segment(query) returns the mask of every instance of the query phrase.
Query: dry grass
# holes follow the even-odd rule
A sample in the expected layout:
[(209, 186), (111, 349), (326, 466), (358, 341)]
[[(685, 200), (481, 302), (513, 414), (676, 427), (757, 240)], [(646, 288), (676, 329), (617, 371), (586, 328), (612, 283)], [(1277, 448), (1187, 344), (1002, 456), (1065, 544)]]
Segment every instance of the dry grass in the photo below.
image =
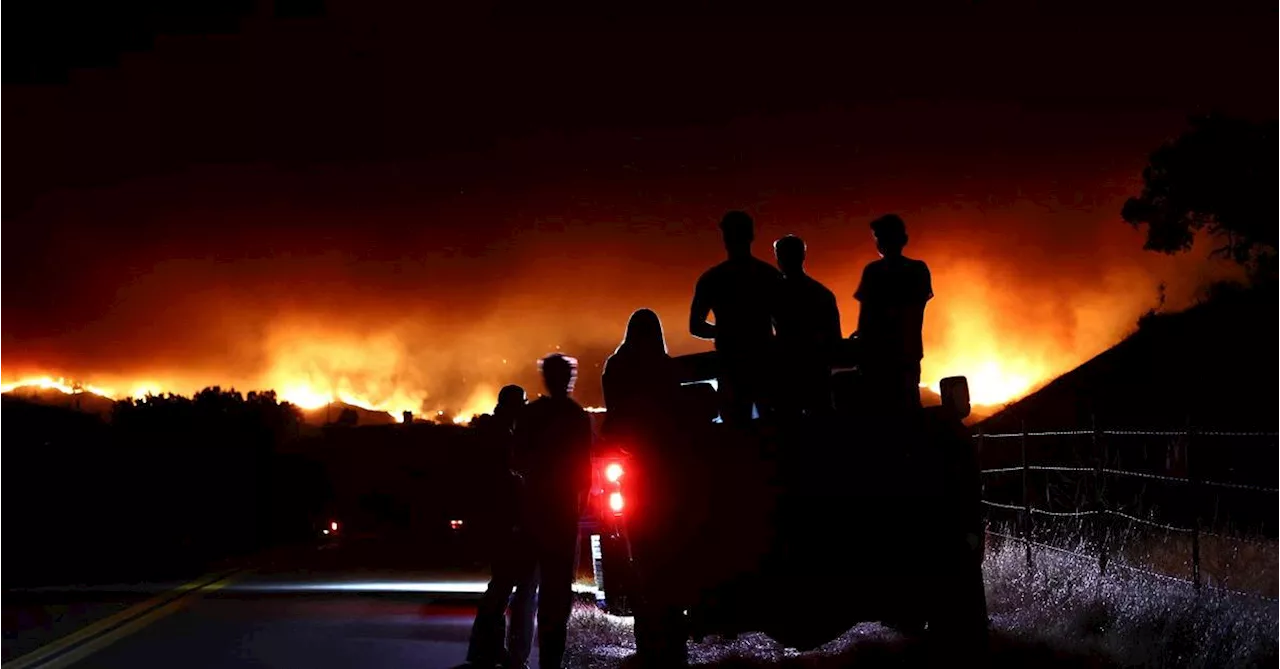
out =
[[(1236, 667), (1277, 665), (1277, 603), (1261, 598), (1231, 594), (1207, 588), (1198, 593), (1190, 586), (1117, 567), (1102, 576), (1095, 561), (1042, 549), (1033, 550), (1033, 568), (1028, 572), (1023, 546), (1012, 543), (989, 552), (984, 568), (992, 624), (991, 667)], [(710, 639), (689, 645), (694, 665), (731, 669), (735, 667), (787, 667), (802, 668), (930, 666), (920, 643), (876, 624), (862, 624), (821, 648), (803, 654), (781, 647), (763, 634), (749, 634), (732, 641)], [(1275, 594), (1276, 543), (1219, 542), (1202, 544), (1203, 573), (1234, 588)], [(612, 617), (585, 605), (574, 613), (571, 655), (574, 666), (595, 669), (616, 668), (635, 651), (630, 619)], [(1115, 557), (1154, 570), (1185, 567), (1177, 556), (1191, 554), (1180, 538), (1165, 544), (1142, 543), (1143, 549), (1128, 548)]]
[[(1201, 576), (1204, 583), (1239, 591), (1256, 593), (1272, 598), (1278, 597), (1277, 585), (1280, 580), (1277, 573), (1280, 556), (1276, 540), (1263, 540), (1215, 535), (1202, 535), (1199, 539)], [(1170, 533), (1162, 536), (1130, 537), (1124, 542), (1125, 548), (1119, 551), (1121, 558), (1132, 564), (1149, 566), (1152, 570), (1187, 580), (1192, 579), (1192, 538), (1186, 533)]]

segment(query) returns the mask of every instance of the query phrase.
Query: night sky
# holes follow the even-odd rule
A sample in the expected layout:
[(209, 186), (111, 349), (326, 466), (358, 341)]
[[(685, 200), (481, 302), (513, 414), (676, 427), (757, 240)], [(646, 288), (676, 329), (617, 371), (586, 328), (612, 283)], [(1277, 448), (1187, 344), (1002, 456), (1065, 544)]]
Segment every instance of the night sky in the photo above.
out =
[(1207, 245), (1173, 258), (1142, 251), (1143, 235), (1120, 221), (1120, 204), (1138, 190), (1147, 152), (1182, 129), (1188, 114), (1213, 110), (1274, 119), (1277, 96), (1275, 4), (1132, 5), (1126, 16), (1072, 6), (1058, 15), (960, 8), (930, 18), (901, 14), (790, 17), (650, 14), (532, 16), (495, 8), (439, 13), (367, 2), (248, 5), (218, 15), (186, 2), (183, 17), (112, 2), (11, 10), (4, 73), (3, 381), (38, 373), (71, 376), (124, 390), (142, 382), (183, 392), (214, 384), (328, 392), (337, 385), (381, 407), (426, 411), (486, 408), (499, 384), (518, 381), (537, 391), (534, 359), (558, 347), (582, 360), (581, 400), (599, 404), (598, 365), (620, 340), (629, 312), (646, 305), (659, 311), (673, 353), (709, 349), (684, 329), (692, 286), (702, 271), (723, 258), (716, 223), (725, 210), (745, 207), (757, 220), (757, 254), (771, 261), (771, 240), (793, 232), (809, 241), (811, 273), (838, 294), (846, 335), (857, 322), (853, 290), (863, 265), (876, 257), (867, 223), (881, 213), (900, 212), (913, 239), (906, 252), (931, 264), (937, 296), (926, 313), (924, 378), (968, 373), (977, 398), (1008, 399), (1118, 342), (1157, 301), (1159, 282), (1168, 282), (1169, 307), (1185, 305), (1199, 285), (1226, 270), (1205, 259)]

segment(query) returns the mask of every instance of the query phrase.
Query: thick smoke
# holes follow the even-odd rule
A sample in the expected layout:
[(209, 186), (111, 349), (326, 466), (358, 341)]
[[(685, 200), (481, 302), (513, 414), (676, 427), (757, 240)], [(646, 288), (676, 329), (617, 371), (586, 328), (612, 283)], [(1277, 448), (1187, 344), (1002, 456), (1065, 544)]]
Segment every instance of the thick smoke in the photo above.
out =
[[(431, 240), (407, 239), (400, 257), (365, 257), (334, 239), (334, 252), (290, 254), (287, 247), (256, 248), (261, 238), (236, 231), (217, 245), (245, 253), (240, 257), (179, 257), (161, 245), (143, 247), (114, 266), (110, 258), (65, 270), (78, 280), (50, 282), (42, 305), (12, 310), (6, 296), (4, 367), (7, 382), (33, 372), (65, 375), (122, 390), (144, 385), (186, 393), (207, 385), (275, 389), (292, 398), (318, 393), (348, 396), (393, 411), (469, 413), (487, 410), (501, 384), (516, 382), (537, 393), (536, 358), (556, 349), (580, 357), (579, 395), (586, 404), (599, 404), (598, 366), (620, 339), (630, 311), (646, 305), (661, 314), (673, 354), (707, 349), (684, 329), (690, 292), (699, 272), (722, 258), (713, 215), (674, 217), (658, 214), (630, 219), (535, 216), (508, 225), (481, 249), (431, 247)], [(1099, 353), (1133, 329), (1140, 314), (1159, 305), (1159, 284), (1167, 283), (1165, 309), (1185, 307), (1198, 287), (1221, 270), (1206, 260), (1204, 247), (1176, 259), (1142, 252), (1140, 234), (1118, 221), (1115, 197), (1082, 207), (1020, 202), (994, 207), (936, 205), (903, 212), (913, 237), (907, 253), (931, 263), (936, 295), (926, 314), (924, 377), (931, 384), (944, 375), (968, 374), (977, 401), (1005, 401)], [(794, 201), (775, 208), (766, 200), (759, 213), (757, 253), (768, 258), (770, 240), (793, 231), (809, 240), (810, 271), (838, 294), (846, 335), (857, 326), (854, 293), (862, 265), (876, 257), (866, 224), (872, 212), (846, 213)], [(346, 232), (358, 239), (359, 223)]]
[[(1147, 152), (1183, 127), (1184, 114), (1163, 103), (1112, 105), (1083, 96), (1073, 104), (1015, 102), (994, 82), (982, 83), (988, 102), (942, 87), (929, 102), (894, 102), (889, 71), (877, 94), (844, 91), (829, 105), (799, 94), (836, 81), (802, 63), (761, 90), (705, 89), (701, 75), (684, 78), (685, 99), (663, 97), (658, 80), (615, 82), (596, 99), (575, 81), (562, 81), (536, 105), (493, 92), (503, 87), (456, 73), (438, 81), (442, 97), (382, 81), (320, 40), (278, 44), (256, 32), (236, 41), (207, 41), (201, 58), (165, 60), (161, 47), (114, 70), (84, 73), (62, 90), (21, 90), (5, 108), (28, 124), (7, 157), (24, 168), (6, 192), (3, 287), (3, 381), (35, 374), (78, 378), (125, 393), (141, 387), (189, 393), (203, 386), (271, 388), (296, 398), (347, 397), (396, 411), (467, 413), (488, 408), (499, 385), (516, 382), (537, 393), (536, 358), (559, 349), (582, 362), (579, 397), (599, 405), (599, 366), (621, 338), (630, 311), (650, 306), (662, 317), (672, 353), (706, 350), (685, 331), (689, 297), (699, 273), (723, 258), (715, 222), (728, 208), (746, 208), (757, 218), (757, 254), (770, 259), (772, 239), (794, 232), (809, 242), (810, 271), (838, 295), (846, 335), (857, 325), (854, 292), (862, 266), (876, 257), (867, 223), (880, 213), (899, 212), (909, 224), (908, 254), (931, 264), (937, 296), (926, 311), (924, 378), (968, 374), (977, 401), (1008, 400), (1118, 342), (1166, 293), (1165, 309), (1186, 306), (1197, 288), (1223, 272), (1201, 247), (1175, 258), (1143, 252), (1141, 234), (1120, 222), (1120, 205), (1135, 192)], [(488, 72), (510, 86), (531, 63), (522, 54), (511, 67)], [(1218, 72), (1196, 69), (1179, 80), (1212, 89)], [(1128, 76), (1097, 83), (1099, 91), (1129, 91)], [(564, 45), (555, 51), (584, 68), (581, 52)], [(777, 101), (748, 114), (743, 97)], [(1007, 81), (1046, 80), (1018, 70)], [(1064, 77), (1081, 69), (1074, 61), (1060, 63)]]

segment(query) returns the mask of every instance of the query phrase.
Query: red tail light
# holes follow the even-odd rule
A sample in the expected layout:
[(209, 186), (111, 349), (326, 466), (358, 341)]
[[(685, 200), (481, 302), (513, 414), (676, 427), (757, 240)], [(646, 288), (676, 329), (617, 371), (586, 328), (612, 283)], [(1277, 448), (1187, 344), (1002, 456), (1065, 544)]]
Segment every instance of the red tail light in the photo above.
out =
[(623, 474), (623, 469), (620, 463), (614, 462), (608, 464), (605, 468), (604, 473), (606, 480), (611, 483), (617, 483)]
[(621, 493), (615, 491), (610, 494), (609, 499), (609, 508), (616, 514), (620, 514), (624, 506), (624, 501)]

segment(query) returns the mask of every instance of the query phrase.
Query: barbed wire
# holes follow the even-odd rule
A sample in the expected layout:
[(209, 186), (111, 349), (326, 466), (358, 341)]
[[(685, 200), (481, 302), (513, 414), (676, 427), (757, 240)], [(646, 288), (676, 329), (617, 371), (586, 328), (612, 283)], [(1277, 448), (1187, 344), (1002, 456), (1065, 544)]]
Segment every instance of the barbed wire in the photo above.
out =
[[(1194, 585), (1193, 581), (1186, 579), (1156, 572), (1122, 562), (1112, 562), (1108, 564), (1120, 567), (1152, 577), (1181, 584)], [(1229, 594), (1254, 598), (1270, 602), (1280, 602), (1275, 598), (1258, 593), (1238, 590), (1211, 584), (1202, 584), (1202, 588)]]
[(1146, 479), (1159, 480), (1170, 482), (1187, 483), (1191, 481), (1184, 477), (1175, 477), (1136, 471), (1102, 468), (1098, 471), (1107, 474), (1121, 476), (1127, 476)]
[(1208, 531), (1200, 531), (1201, 536), (1213, 537), (1227, 541), (1249, 544), (1266, 547), (1274, 546), (1278, 543), (1276, 539), (1254, 539)]
[[(1030, 507), (1029, 511), (1034, 515), (1040, 515), (1052, 517), (1083, 517), (1097, 515), (1110, 515), (1124, 518), (1128, 520), (1171, 531), (1184, 532), (1193, 532), (1193, 529), (1158, 522), (1142, 518), (1121, 512), (1107, 509), (1064, 511), (1051, 511), (1034, 507)], [(993, 502), (986, 500), (981, 500), (984, 505), (1003, 509), (1019, 511), (1029, 510), (1023, 506)]]
[(1280, 492), (1277, 488), (1249, 484), (1209, 481), (1200, 481), (1202, 485), (1232, 489), (1238, 489), (1273, 493)]
[(972, 438), (997, 439), (1007, 439), (1011, 438), (1057, 436), (1080, 436), (1093, 434), (1093, 431), (1087, 430), (1056, 430), (1049, 431), (1006, 433), (994, 433), (990, 434), (980, 433), (971, 435)]
[(986, 500), (981, 500), (982, 504), (993, 507), (1011, 510), (1021, 511), (1025, 510), (1023, 506), (993, 502)]
[(999, 532), (988, 530), (987, 534), (1029, 544), (1035, 547), (1074, 556), (1080, 558), (1091, 561), (1097, 561), (1096, 557), (1070, 550), (1024, 538)]
[(1254, 598), (1264, 601), (1275, 603), (1280, 603), (1280, 599), (1257, 593), (1237, 590), (1211, 584), (1207, 584), (1202, 587), (1221, 592), (1236, 595)]
[(1190, 434), (1194, 436), (1226, 437), (1237, 438), (1280, 438), (1280, 433), (1268, 432), (1204, 430), (1145, 430), (1123, 429), (1103, 429), (1101, 430), (1057, 430), (1032, 432), (994, 433), (981, 433), (972, 435), (973, 438), (994, 439), (1003, 439), (1027, 437), (1103, 435), (1110, 436), (1182, 436)]
[(1141, 518), (1121, 512), (1108, 509), (1101, 509), (1098, 513), (1124, 518), (1128, 520), (1171, 531), (1184, 532), (1188, 533), (1196, 531), (1194, 529), (1181, 527)]
[(1082, 472), (1086, 472), (1090, 473), (1098, 471), (1126, 474), (1130, 473), (1136, 476), (1145, 476), (1146, 474), (1142, 472), (1130, 472), (1127, 470), (1110, 470), (1104, 469), (1100, 470), (1094, 467), (1070, 466), (1029, 465), (1025, 467), (1015, 466), (979, 470), (981, 474), (990, 474), (1019, 472), (1024, 470), (1041, 471)]
[[(1261, 485), (1207, 480), (1193, 482), (1190, 478), (1137, 471), (1108, 468), (1032, 465), (980, 469), (981, 475), (991, 475), (1030, 471), (1091, 472), (1108, 475), (1174, 483), (1203, 485), (1209, 487), (1267, 493), (1280, 493), (1280, 488)], [(1105, 436), (1196, 437), (1259, 438), (1276, 439), (1280, 434), (1268, 432), (1204, 430), (1109, 430), (1069, 430), (984, 434), (973, 435), (981, 439), (1004, 439), (1052, 436)], [(1109, 509), (1098, 509), (1058, 512), (1022, 505), (1008, 504), (982, 500), (984, 506), (1053, 517), (1111, 516), (1172, 532), (1191, 533), (1260, 546), (1275, 546), (1275, 540), (1262, 541), (1224, 535), (1160, 522)], [(1023, 543), (1029, 546), (1092, 561), (1100, 558), (1018, 536), (987, 530), (986, 534)], [(1158, 579), (1186, 585), (1196, 585), (1190, 580), (1157, 572), (1120, 561), (1110, 563), (1135, 573)], [(1252, 598), (1274, 603), (1280, 600), (1269, 596), (1205, 583), (1202, 588), (1221, 593)]]
[[(978, 471), (980, 475), (989, 475), (1027, 471), (1044, 471), (1089, 473), (1096, 472), (1116, 476), (1123, 476), (1176, 483), (1191, 484), (1191, 479), (1184, 477), (1171, 476), (1131, 470), (1074, 466), (1061, 466), (1029, 465), (982, 469)], [(1201, 485), (1226, 489), (1243, 490), (1266, 493), (1280, 493), (1280, 488), (1260, 485), (1209, 480), (1197, 482)]]
[[(1146, 519), (1122, 512), (1108, 509), (1065, 511), (1051, 511), (1031, 506), (1030, 511), (1033, 515), (1040, 515), (1052, 517), (1083, 517), (1097, 515), (1106, 515), (1119, 517), (1127, 520), (1170, 531), (1186, 533), (1194, 532), (1194, 528), (1188, 528)], [(1202, 531), (1201, 535), (1217, 537), (1223, 539), (1264, 546), (1271, 545), (1267, 542)], [(983, 505), (1008, 510), (1023, 512), (1028, 509), (1022, 505), (994, 502), (987, 500), (981, 500)]]
[(1193, 584), (1189, 580), (1153, 571), (1139, 567), (1120, 561), (1110, 561), (1107, 565), (1120, 567), (1128, 570), (1164, 580), (1187, 584)]
[[(1022, 542), (1044, 550), (1048, 550), (1092, 562), (1097, 562), (1097, 555), (1088, 555), (1072, 550), (1057, 546), (1004, 533), (987, 530), (988, 535), (1001, 537), (1009, 540)], [(1151, 571), (1133, 564), (1113, 560), (1108, 563), (1114, 567), (1120, 567), (1132, 572), (1186, 586), (1193, 586), (1193, 582), (1187, 579)], [(1280, 599), (1256, 592), (1252, 592), (1221, 586), (1217, 586), (1208, 583), (1202, 587), (1225, 594), (1241, 596), (1280, 604)]]
[(1050, 511), (1032, 507), (1029, 511), (1034, 515), (1041, 515), (1057, 517), (1080, 517), (1094, 515), (1101, 512), (1097, 510), (1082, 510), (1067, 512), (1060, 512)]
[(1160, 436), (1167, 437), (1188, 435), (1188, 431), (1184, 430), (1098, 430), (1099, 435), (1114, 436)]

